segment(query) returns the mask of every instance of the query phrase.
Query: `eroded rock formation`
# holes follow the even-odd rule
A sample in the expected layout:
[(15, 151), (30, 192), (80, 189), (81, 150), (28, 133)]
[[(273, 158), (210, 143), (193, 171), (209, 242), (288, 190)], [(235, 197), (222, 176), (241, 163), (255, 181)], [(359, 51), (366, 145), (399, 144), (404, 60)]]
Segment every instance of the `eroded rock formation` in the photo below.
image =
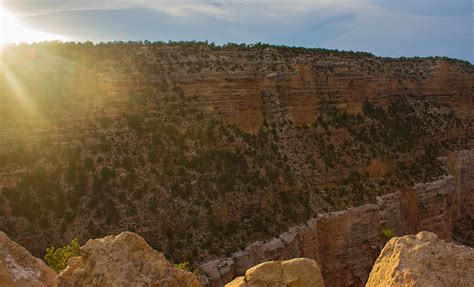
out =
[(474, 154), (472, 150), (463, 152), (450, 156), (458, 163), (458, 167), (466, 172), (461, 175), (459, 173), (425, 184), (417, 184), (413, 189), (406, 189), (376, 198), (378, 202), (349, 209), (344, 211), (321, 215), (300, 226), (292, 228), (278, 237), (265, 241), (255, 242), (242, 251), (237, 252), (226, 258), (212, 261), (200, 266), (209, 279), (209, 286), (215, 287), (222, 286), (237, 276), (242, 276), (248, 268), (264, 261), (279, 260), (301, 257), (305, 257), (316, 260), (321, 268), (322, 274), (327, 286), (362, 286), (367, 280), (370, 270), (386, 240), (381, 234), (382, 229), (390, 229), (397, 235), (413, 234), (423, 230), (429, 231), (437, 234), (440, 238), (448, 241), (452, 240), (454, 223), (460, 216), (458, 212), (458, 198), (467, 198), (472, 187), (463, 185), (460, 189), (458, 183), (472, 176), (473, 170), (472, 161), (463, 160), (469, 158)]
[[(398, 59), (379, 58), (368, 54), (257, 45), (253, 47), (234, 45), (219, 47), (202, 43), (149, 44), (145, 43), (75, 44), (47, 43), (6, 48), (0, 82), (0, 215), (0, 229), (38, 256), (49, 246), (60, 246), (77, 237), (81, 242), (126, 230), (135, 230), (152, 245), (182, 261), (202, 261), (220, 257), (255, 241), (273, 236), (320, 213), (325, 213), (373, 202), (376, 197), (419, 182), (430, 181), (444, 173), (436, 159), (450, 151), (472, 146), (473, 86), (474, 69), (470, 63), (442, 58)], [(172, 234), (187, 234), (177, 238)]]
[(394, 287), (411, 286), (472, 286), (474, 279), (474, 249), (464, 246), (451, 243), (447, 243), (440, 239), (434, 233), (426, 232), (420, 232), (416, 236), (412, 235), (392, 238), (384, 247), (371, 272), (366, 287), (390, 286)]
[(324, 287), (323, 279), (319, 267), (315, 261), (305, 258), (297, 258), (285, 261), (273, 261), (265, 262), (253, 267), (246, 271), (245, 276), (239, 277), (234, 280), (230, 283), (225, 286), (227, 287), (285, 287), (289, 286), (294, 287), (305, 287), (309, 286), (314, 287)]
[[(280, 256), (290, 258), (303, 253), (341, 271), (339, 280), (353, 284), (364, 282), (382, 241), (377, 228), (393, 228), (399, 234), (416, 232), (424, 226), (449, 237), (450, 230), (440, 219), (446, 218), (448, 227), (460, 211), (437, 214), (437, 208), (469, 201), (469, 194), (460, 200), (440, 191), (403, 189), (415, 182), (426, 182), (445, 174), (436, 158), (454, 150), (473, 146), (473, 67), (470, 63), (440, 58), (408, 59), (385, 59), (365, 54), (263, 46), (247, 47), (238, 46), (219, 47), (193, 43), (177, 45), (122, 44), (51, 44), (12, 47), (4, 51), (5, 67), (0, 77), (0, 228), (35, 254), (41, 254), (47, 246), (59, 246), (77, 236), (81, 241), (133, 229), (154, 246), (174, 256), (178, 261), (215, 259), (253, 242), (272, 236), (319, 213), (341, 210), (371, 202), (369, 206), (323, 216), (295, 236), (292, 232), (269, 243), (259, 243), (234, 258), (220, 260), (216, 280), (227, 282), (255, 264)], [(352, 254), (361, 257), (361, 263), (346, 265)], [(398, 189), (402, 191), (391, 196), (374, 198)], [(324, 276), (338, 277), (322, 266)], [(335, 232), (335, 240), (321, 232)]]
[(0, 231), (0, 286), (5, 287), (52, 287), (57, 285), (57, 274), (51, 269), (41, 260), (32, 256), (26, 249), (9, 239), (6, 234)]
[(165, 258), (163, 254), (151, 248), (141, 236), (131, 232), (123, 232), (116, 236), (109, 236), (99, 239), (89, 240), (85, 245), (81, 247), (81, 256), (72, 258), (69, 262), (68, 267), (60, 274), (59, 281), (59, 286), (108, 286), (112, 287), (129, 286), (150, 286), (173, 287), (196, 287), (200, 285), (194, 275), (190, 272), (177, 269), (169, 262)]

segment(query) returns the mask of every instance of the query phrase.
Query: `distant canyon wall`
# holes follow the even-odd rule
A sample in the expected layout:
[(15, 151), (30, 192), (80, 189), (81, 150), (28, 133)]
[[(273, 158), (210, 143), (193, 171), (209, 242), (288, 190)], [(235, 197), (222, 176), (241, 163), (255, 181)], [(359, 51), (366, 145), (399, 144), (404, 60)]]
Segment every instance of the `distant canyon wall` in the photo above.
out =
[[(290, 120), (300, 124), (313, 123), (317, 117), (322, 101), (351, 113), (361, 113), (363, 100), (369, 100), (386, 108), (390, 101), (409, 94), (428, 99), (436, 103), (449, 105), (454, 108), (458, 116), (463, 119), (472, 119), (474, 115), (472, 107), (474, 103), (473, 90), (474, 78), (472, 74), (458, 69), (457, 65), (444, 60), (428, 60), (408, 62), (386, 61), (378, 59), (348, 59), (300, 57), (293, 59), (290, 70), (262, 71), (258, 69), (231, 72), (219, 72), (195, 74), (181, 74), (172, 76), (171, 81), (183, 89), (186, 94), (198, 96), (206, 112), (217, 115), (247, 131), (255, 131), (259, 129), (268, 114), (265, 95), (272, 94), (280, 107), (285, 107)], [(261, 66), (279, 65), (279, 62), (264, 61)], [(227, 59), (235, 61), (236, 56), (231, 54)]]
[(316, 260), (321, 268), (326, 286), (363, 286), (379, 253), (387, 240), (380, 233), (385, 229), (390, 229), (398, 236), (416, 233), (423, 230), (435, 233), (443, 240), (451, 241), (454, 222), (461, 217), (474, 214), (474, 150), (454, 152), (447, 159), (450, 175), (430, 183), (417, 184), (411, 189), (400, 190), (377, 198), (377, 202), (334, 213), (320, 215), (304, 224), (293, 228), (277, 237), (264, 242), (260, 241), (253, 243), (243, 251), (236, 252), (230, 257), (216, 260), (202, 264), (200, 267), (207, 277), (202, 279), (206, 286), (217, 287), (231, 281), (234, 277), (243, 275), (248, 268), (264, 261), (305, 257)]
[[(207, 56), (205, 62), (214, 69), (191, 70), (187, 68), (202, 65), (203, 59), (193, 56), (184, 57), (177, 48), (158, 48), (142, 47), (135, 52), (135, 56), (139, 55), (147, 62), (164, 68), (157, 74), (145, 72), (136, 67), (137, 63), (132, 63), (129, 68), (134, 71), (125, 70), (106, 57), (97, 59), (95, 65), (77, 66), (71, 74), (60, 75), (64, 78), (64, 84), (72, 99), (78, 99), (74, 104), (75, 110), (65, 115), (60, 112), (56, 115), (67, 119), (86, 114), (93, 116), (106, 114), (112, 116), (128, 111), (129, 93), (147, 90), (160, 91), (161, 84), (182, 89), (185, 95), (198, 97), (198, 108), (208, 114), (214, 115), (249, 132), (257, 131), (272, 112), (272, 107), (283, 108), (290, 120), (300, 124), (312, 123), (317, 118), (323, 102), (355, 114), (361, 112), (363, 102), (367, 100), (386, 107), (390, 101), (410, 94), (430, 100), (435, 103), (450, 105), (461, 119), (472, 119), (474, 115), (474, 75), (471, 66), (455, 61), (425, 58), (413, 59), (394, 59), (371, 57), (354, 57), (326, 56), (305, 54), (285, 56), (272, 49), (257, 51), (204, 51)], [(169, 53), (174, 56), (172, 62), (158, 55)], [(8, 112), (8, 102), (2, 108), (0, 105), (0, 114)], [(36, 121), (36, 125), (49, 124)]]

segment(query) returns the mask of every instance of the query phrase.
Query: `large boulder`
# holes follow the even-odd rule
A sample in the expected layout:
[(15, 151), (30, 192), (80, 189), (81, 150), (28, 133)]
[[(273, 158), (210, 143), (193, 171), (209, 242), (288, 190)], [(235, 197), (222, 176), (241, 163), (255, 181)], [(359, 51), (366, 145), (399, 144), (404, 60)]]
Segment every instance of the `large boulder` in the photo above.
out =
[(371, 272), (366, 286), (370, 287), (389, 286), (393, 287), (404, 286), (409, 286), (413, 287), (420, 286), (473, 286), (474, 280), (474, 249), (464, 246), (451, 243), (447, 243), (439, 239), (435, 234), (428, 232), (420, 232), (416, 236), (412, 235), (392, 238), (383, 249), (374, 266)]
[(235, 280), (227, 284), (226, 287), (311, 287), (323, 287), (324, 285), (322, 276), (319, 267), (315, 261), (307, 258), (298, 258), (285, 261), (270, 261), (259, 264), (247, 270), (244, 276), (236, 278)]
[(102, 238), (88, 241), (85, 245), (81, 247), (81, 256), (77, 257), (71, 258), (66, 269), (60, 275), (60, 286), (102, 286), (100, 287), (143, 286), (176, 287), (195, 287), (199, 286), (197, 278), (190, 272), (177, 269), (169, 262), (165, 258), (163, 254), (151, 248), (141, 236), (131, 232), (123, 232), (116, 236), (109, 236)]
[(57, 286), (57, 275), (55, 271), (51, 269), (40, 259), (33, 257), (26, 249), (9, 239), (5, 233), (0, 232), (0, 286), (5, 287), (42, 287)]

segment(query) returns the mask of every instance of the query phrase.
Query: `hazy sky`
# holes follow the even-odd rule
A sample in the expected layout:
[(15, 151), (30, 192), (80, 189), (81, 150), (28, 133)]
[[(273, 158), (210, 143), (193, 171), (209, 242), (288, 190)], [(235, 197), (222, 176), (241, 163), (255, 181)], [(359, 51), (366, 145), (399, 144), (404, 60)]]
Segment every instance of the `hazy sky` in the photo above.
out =
[(120, 40), (209, 40), (220, 44), (228, 42), (263, 42), (298, 46), (317, 47), (367, 51), (382, 56), (447, 56), (468, 60), (474, 64), (474, 21), (473, 0), (282, 0), (278, 1), (262, 0), (235, 0), (231, 1), (219, 0), (138, 0), (134, 1), (120, 0), (3, 0), (4, 8), (17, 16), (26, 25), (43, 32), (63, 35), (73, 40), (90, 40), (97, 41)]

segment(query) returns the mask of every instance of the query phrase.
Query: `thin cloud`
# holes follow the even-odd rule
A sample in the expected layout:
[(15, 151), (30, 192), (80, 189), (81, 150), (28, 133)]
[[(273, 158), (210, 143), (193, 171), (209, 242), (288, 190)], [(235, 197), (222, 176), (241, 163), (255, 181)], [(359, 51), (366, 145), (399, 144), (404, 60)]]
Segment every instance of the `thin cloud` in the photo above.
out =
[(296, 15), (302, 13), (332, 10), (336, 11), (350, 7), (354, 8), (358, 5), (368, 2), (364, 0), (281, 0), (277, 1), (265, 0), (255, 1), (245, 0), (235, 1), (213, 0), (215, 1), (203, 0), (186, 1), (180, 0), (138, 0), (134, 1), (122, 0), (108, 0), (104, 1), (86, 0), (77, 1), (53, 0), (26, 0), (22, 1), (14, 0), (3, 0), (3, 5), (9, 10), (20, 16), (26, 16), (46, 14), (69, 11), (100, 10), (139, 8), (147, 8), (165, 12), (175, 16), (186, 16), (192, 13), (197, 13), (209, 16), (237, 18), (241, 15), (254, 14), (259, 11), (260, 16), (269, 16), (276, 17)]

